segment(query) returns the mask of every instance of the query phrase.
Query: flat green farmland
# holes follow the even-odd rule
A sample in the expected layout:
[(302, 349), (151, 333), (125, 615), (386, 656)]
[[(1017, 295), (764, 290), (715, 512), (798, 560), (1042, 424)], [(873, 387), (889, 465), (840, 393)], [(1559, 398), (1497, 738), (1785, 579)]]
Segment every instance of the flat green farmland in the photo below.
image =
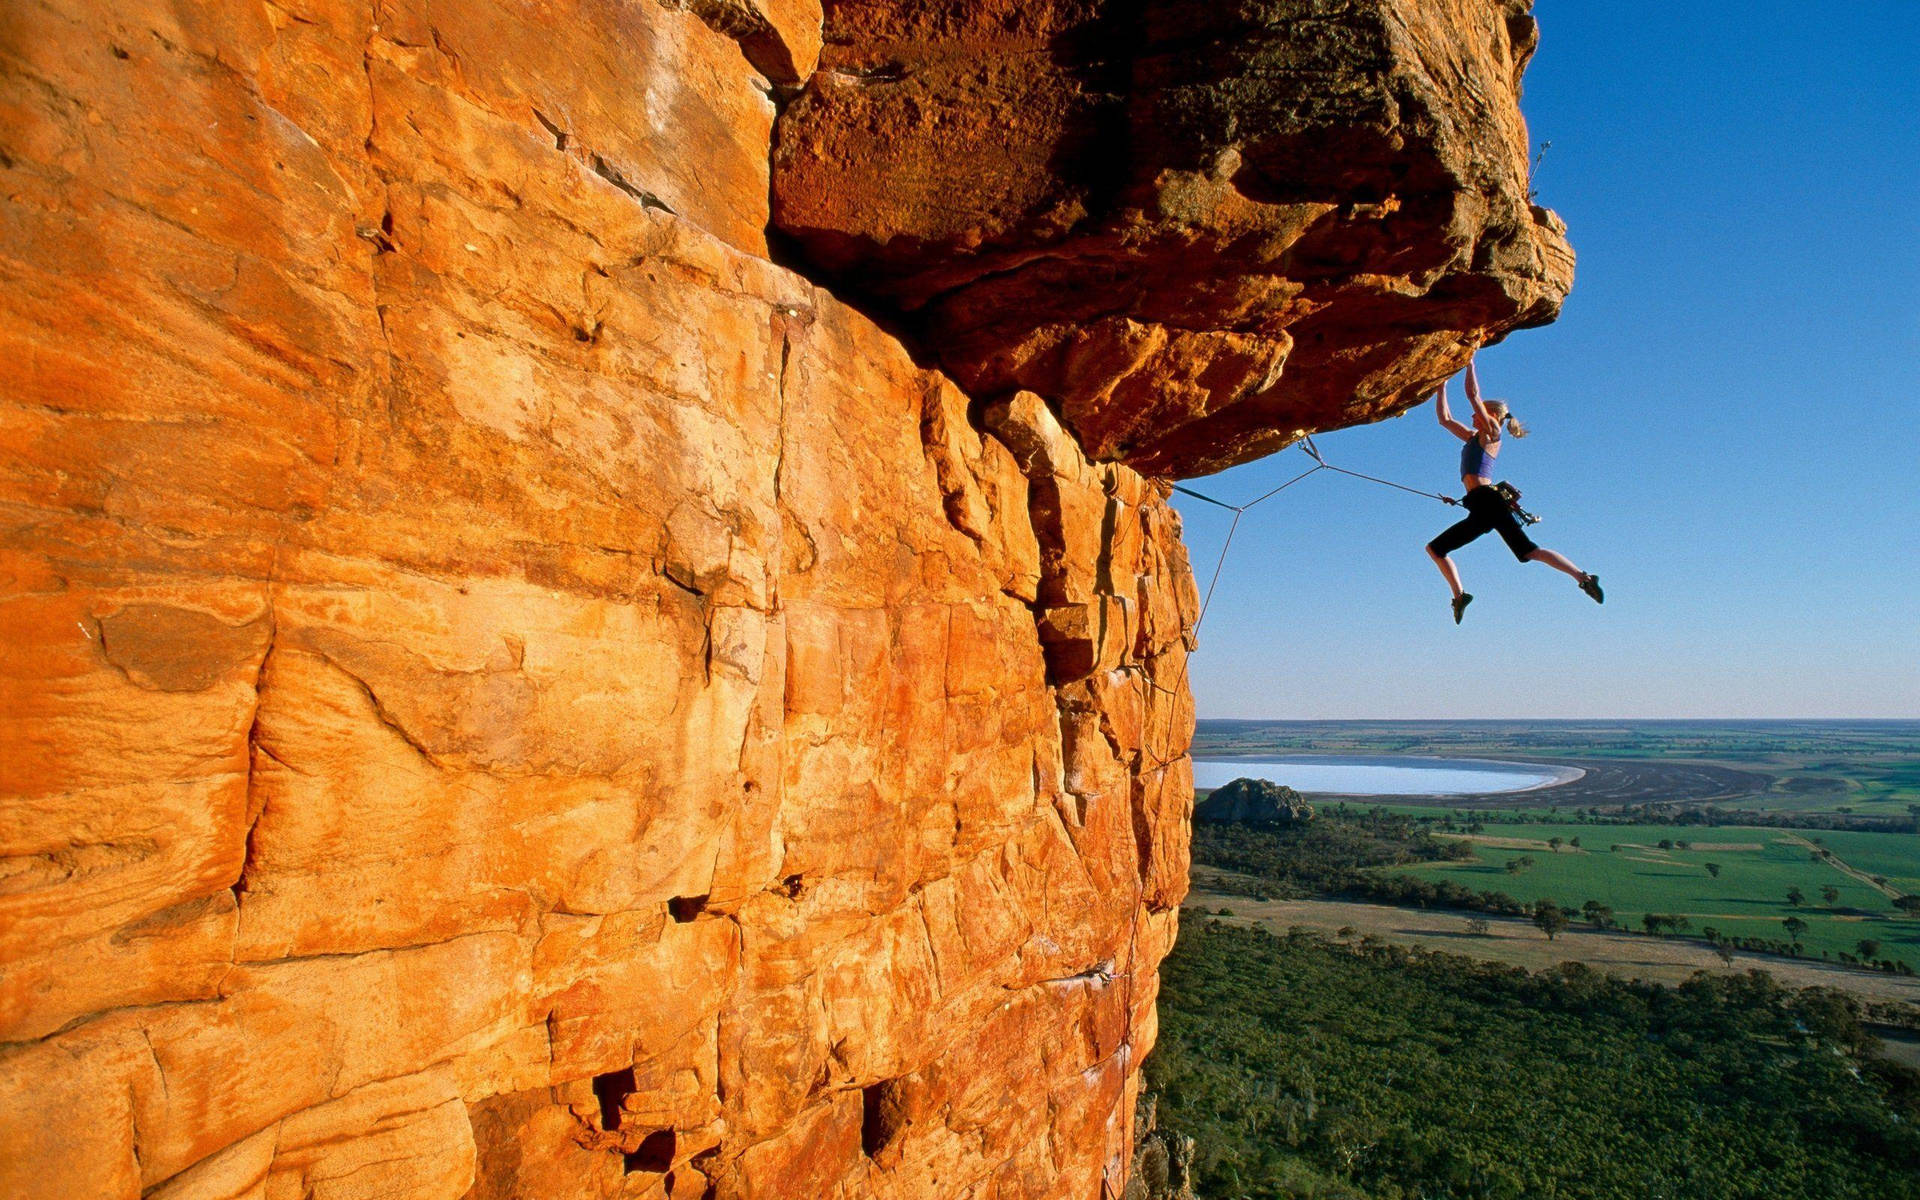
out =
[(1773, 785), (1764, 793), (1744, 802), (1756, 808), (1803, 811), (1846, 811), (1862, 815), (1897, 818), (1908, 816), (1908, 806), (1920, 803), (1920, 759), (1905, 756), (1886, 759), (1864, 757), (1829, 760), (1781, 756), (1774, 761), (1760, 764), (1775, 775)]
[(1807, 830), (1800, 834), (1807, 840), (1832, 851), (1842, 862), (1871, 876), (1883, 876), (1891, 886), (1904, 893), (1920, 893), (1920, 834), (1888, 834), (1847, 831)]
[[(1619, 925), (1639, 930), (1644, 913), (1675, 914), (1687, 917), (1693, 937), (1709, 926), (1729, 936), (1787, 941), (1783, 919), (1796, 916), (1808, 926), (1799, 941), (1808, 955), (1854, 953), (1862, 938), (1880, 942), (1878, 957), (1901, 960), (1920, 968), (1920, 921), (1900, 914), (1885, 891), (1832, 863), (1815, 860), (1808, 838), (1821, 837), (1842, 864), (1887, 877), (1891, 886), (1904, 891), (1898, 880), (1920, 878), (1920, 836), (1905, 834), (1799, 832), (1747, 827), (1542, 825), (1490, 825), (1468, 838), (1475, 846), (1476, 861), (1426, 864), (1392, 869), (1431, 879), (1448, 878), (1476, 890), (1504, 892), (1523, 901), (1549, 899), (1577, 911), (1589, 899), (1611, 907)], [(1791, 887), (1805, 895), (1798, 908), (1786, 901)], [(1514, 873), (1506, 864), (1526, 857), (1533, 863)], [(1547, 840), (1557, 836), (1564, 841), (1556, 853)], [(1821, 892), (1827, 886), (1838, 892), (1830, 903)]]

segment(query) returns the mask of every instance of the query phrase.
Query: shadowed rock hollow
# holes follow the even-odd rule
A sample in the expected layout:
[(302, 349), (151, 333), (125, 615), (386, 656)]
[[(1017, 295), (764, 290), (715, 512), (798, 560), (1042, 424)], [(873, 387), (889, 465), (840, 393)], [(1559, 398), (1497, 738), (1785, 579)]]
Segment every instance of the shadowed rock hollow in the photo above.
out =
[(1202, 470), (1400, 405), (1480, 338), (1550, 317), (1567, 280), (1564, 243), (1528, 209), (1515, 86), (1532, 25), (1512, 3), (831, 5), (795, 0), (24, 1), (0, 27), (0, 1196), (27, 1198), (1089, 1197), (1122, 1189), (1158, 979), (1186, 886), (1192, 714), (1184, 672), (1197, 599), (1161, 473)]

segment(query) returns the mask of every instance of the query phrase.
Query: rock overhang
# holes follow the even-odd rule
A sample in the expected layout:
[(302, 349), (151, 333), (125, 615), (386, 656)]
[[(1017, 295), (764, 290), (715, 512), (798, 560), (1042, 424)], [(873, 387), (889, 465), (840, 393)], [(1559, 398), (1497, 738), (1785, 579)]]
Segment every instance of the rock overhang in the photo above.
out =
[(1124, 0), (915, 4), (900, 0), (829, 0), (820, 68), (785, 108), (775, 131), (773, 223), (811, 269), (911, 325), (925, 352), (976, 396), (1030, 389), (1051, 402), (1093, 456), (1159, 475), (1202, 475), (1282, 448), (1304, 433), (1380, 419), (1408, 408), (1484, 343), (1554, 319), (1572, 283), (1573, 255), (1558, 217), (1533, 202), (1518, 86), (1538, 38), (1528, 0)]

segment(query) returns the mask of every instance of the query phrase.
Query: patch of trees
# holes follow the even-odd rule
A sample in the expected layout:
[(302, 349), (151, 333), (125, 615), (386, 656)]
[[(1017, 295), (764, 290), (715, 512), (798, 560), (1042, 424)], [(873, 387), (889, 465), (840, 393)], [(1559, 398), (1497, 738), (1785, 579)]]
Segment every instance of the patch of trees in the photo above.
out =
[[(1784, 940), (1755, 937), (1730, 936), (1712, 926), (1702, 927), (1700, 935), (1726, 963), (1731, 964), (1735, 951), (1795, 958), (1808, 957), (1801, 942), (1808, 925), (1791, 915), (1780, 922), (1788, 937)], [(1881, 945), (1879, 939), (1867, 938), (1859, 940), (1853, 953), (1842, 951), (1832, 957), (1843, 964), (1903, 976), (1914, 976), (1915, 970), (1902, 960), (1878, 958)], [(1663, 932), (1649, 927), (1649, 933)], [(1831, 957), (1824, 951), (1821, 958)]]
[(1286, 899), (1335, 893), (1366, 887), (1368, 868), (1440, 861), (1470, 861), (1474, 856), (1470, 844), (1435, 837), (1413, 818), (1374, 809), (1322, 811), (1315, 820), (1283, 826), (1196, 822), (1193, 827), (1193, 856), (1195, 861), (1260, 880), (1260, 891)]
[(1762, 973), (1698, 977), (1676, 988), (1625, 982), (1575, 964), (1541, 973), (1367, 941), (1341, 946), (1297, 929), (1285, 937), (1194, 919), (1163, 966), (1159, 1045), (1144, 1069), (1159, 1097), (1161, 1126), (1195, 1137), (1196, 1192), (1221, 1197), (1401, 1200), (1417, 1197), (1644, 1199), (1652, 1181), (1683, 1181), (1687, 1197), (1790, 1200), (1912, 1200), (1920, 1195), (1920, 1078), (1876, 1056), (1860, 1002), (1838, 991), (1784, 989)]
[[(1432, 879), (1381, 872), (1375, 868), (1441, 861), (1472, 862), (1476, 857), (1469, 841), (1433, 837), (1423, 821), (1379, 809), (1357, 810), (1342, 808), (1323, 812), (1310, 824), (1288, 827), (1196, 823), (1193, 828), (1193, 861), (1228, 871), (1240, 877), (1220, 880), (1221, 887), (1260, 899), (1336, 896), (1424, 908), (1437, 908), (1531, 918), (1536, 907), (1498, 890), (1476, 890), (1449, 878)], [(1508, 863), (1508, 872), (1516, 874), (1534, 865), (1532, 857), (1523, 856)]]
[(1537, 810), (1451, 810), (1452, 818), (1470, 831), (1473, 824), (1589, 824), (1597, 826), (1674, 825), (1712, 827), (1750, 827), (1896, 833), (1920, 833), (1920, 817), (1910, 805), (1908, 817), (1858, 815), (1845, 812), (1805, 812), (1724, 808), (1716, 805), (1684, 805), (1651, 803), (1602, 809), (1598, 806)]
[(1658, 804), (1646, 804), (1622, 808), (1609, 823), (1630, 824), (1694, 825), (1711, 827), (1740, 826), (1797, 829), (1898, 833), (1920, 832), (1920, 817), (1877, 817), (1841, 812), (1806, 812), (1723, 808), (1713, 805), (1689, 806)]
[(1544, 932), (1549, 941), (1553, 941), (1558, 933), (1566, 929), (1571, 922), (1568, 914), (1555, 903), (1543, 900), (1533, 905), (1532, 922)]

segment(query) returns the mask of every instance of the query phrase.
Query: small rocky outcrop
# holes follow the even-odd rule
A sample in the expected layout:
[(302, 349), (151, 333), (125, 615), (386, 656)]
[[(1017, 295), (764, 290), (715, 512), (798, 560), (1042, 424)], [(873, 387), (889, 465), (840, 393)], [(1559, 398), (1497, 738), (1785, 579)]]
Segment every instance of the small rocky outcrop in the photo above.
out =
[(1283, 826), (1303, 824), (1314, 819), (1314, 809), (1292, 788), (1262, 779), (1242, 777), (1214, 790), (1195, 809), (1195, 820), (1219, 823), (1235, 823)]
[(1135, 1106), (1134, 1121), (1136, 1141), (1127, 1184), (1121, 1200), (1197, 1200), (1192, 1188), (1192, 1168), (1195, 1146), (1194, 1138), (1160, 1127), (1158, 1119), (1158, 1096), (1154, 1093), (1142, 1093)]

